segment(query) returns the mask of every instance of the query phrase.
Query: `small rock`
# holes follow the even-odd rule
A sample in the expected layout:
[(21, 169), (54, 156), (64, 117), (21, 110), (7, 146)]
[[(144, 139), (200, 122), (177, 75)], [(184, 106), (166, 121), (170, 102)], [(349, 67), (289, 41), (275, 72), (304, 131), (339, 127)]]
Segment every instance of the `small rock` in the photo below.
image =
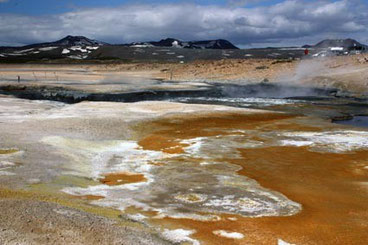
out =
[(259, 66), (254, 69), (259, 70), (267, 69), (270, 67), (267, 66)]

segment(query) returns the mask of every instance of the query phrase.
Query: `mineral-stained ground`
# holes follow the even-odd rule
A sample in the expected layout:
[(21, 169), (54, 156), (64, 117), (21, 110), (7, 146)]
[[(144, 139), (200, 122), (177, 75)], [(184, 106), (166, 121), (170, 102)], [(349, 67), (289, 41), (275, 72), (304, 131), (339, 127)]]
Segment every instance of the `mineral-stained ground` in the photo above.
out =
[[(368, 132), (364, 124), (348, 125), (332, 123), (339, 120), (368, 115), (366, 93), (361, 88), (366, 83), (364, 71), (359, 79), (358, 70), (366, 71), (362, 64), (344, 64), (340, 59), (323, 63), (330, 73), (323, 72), (312, 76), (292, 67), (313, 68), (311, 61), (288, 65), (294, 74), (283, 78), (288, 84), (283, 83), (278, 75), (261, 84), (243, 80), (179, 79), (174, 81), (154, 80), (166, 73), (162, 71), (98, 71), (96, 67), (81, 71), (63, 67), (2, 67), (0, 109), (0, 244), (9, 244), (363, 244), (367, 243), (368, 215)], [(150, 100), (131, 103), (123, 100), (137, 96), (135, 92), (151, 92)], [(31, 80), (18, 84), (10, 79), (18, 72)], [(34, 100), (35, 92), (50, 100)], [(119, 98), (119, 102), (112, 102), (105, 93)], [(304, 83), (291, 82), (296, 81), (309, 81), (309, 87)], [(86, 97), (95, 101), (77, 101)], [(39, 79), (31, 81), (34, 74)]]

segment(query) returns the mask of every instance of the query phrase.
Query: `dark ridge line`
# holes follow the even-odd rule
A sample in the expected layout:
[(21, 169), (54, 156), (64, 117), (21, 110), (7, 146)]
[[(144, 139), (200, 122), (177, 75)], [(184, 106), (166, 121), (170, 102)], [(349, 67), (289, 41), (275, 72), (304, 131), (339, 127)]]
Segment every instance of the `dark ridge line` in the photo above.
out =
[(87, 101), (102, 102), (102, 101), (109, 102), (134, 102), (154, 100), (166, 100), (179, 97), (198, 97), (209, 96), (211, 97), (216, 96), (220, 96), (221, 91), (216, 88), (197, 90), (153, 90), (117, 93), (92, 93), (74, 90), (69, 90), (61, 88), (49, 87), (36, 87), (38, 88), (29, 87), (0, 86), (0, 94), (9, 95), (24, 99), (35, 100), (48, 100), (61, 102), (71, 104)]
[(227, 84), (215, 83), (208, 87), (199, 87), (198, 89), (176, 90), (149, 90), (126, 92), (120, 92), (98, 93), (88, 92), (72, 89), (68, 89), (60, 87), (42, 86), (8, 85), (0, 86), (0, 94), (9, 95), (24, 99), (35, 100), (48, 100), (62, 102), (70, 104), (78, 103), (84, 101), (126, 102), (153, 101), (173, 100), (181, 97), (196, 98), (200, 97), (215, 98), (264, 98), (304, 100), (311, 101), (318, 104), (318, 101), (326, 101), (341, 98), (350, 99), (350, 103), (356, 106), (363, 106), (357, 105), (353, 102), (367, 102), (367, 98), (358, 98), (346, 96), (342, 97), (338, 95), (338, 89), (308, 88), (289, 86), (284, 86), (262, 83), (245, 85)]

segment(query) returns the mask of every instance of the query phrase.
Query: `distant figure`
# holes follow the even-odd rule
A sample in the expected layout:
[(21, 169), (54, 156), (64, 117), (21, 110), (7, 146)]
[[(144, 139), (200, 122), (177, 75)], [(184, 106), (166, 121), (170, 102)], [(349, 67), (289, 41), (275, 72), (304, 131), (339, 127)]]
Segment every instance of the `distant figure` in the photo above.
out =
[(309, 51), (307, 47), (304, 51), (304, 53), (306, 56), (309, 55)]

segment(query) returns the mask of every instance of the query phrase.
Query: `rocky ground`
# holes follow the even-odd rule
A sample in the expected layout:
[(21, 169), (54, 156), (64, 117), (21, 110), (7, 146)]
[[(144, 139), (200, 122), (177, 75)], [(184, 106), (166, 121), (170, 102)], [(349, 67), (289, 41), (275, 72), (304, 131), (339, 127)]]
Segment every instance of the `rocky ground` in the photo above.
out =
[(102, 244), (171, 244), (162, 238), (145, 228), (130, 224), (125, 224), (118, 220), (113, 220), (76, 209), (68, 208), (64, 206), (47, 201), (36, 201), (37, 197), (30, 198), (14, 197), (14, 193), (9, 194), (5, 199), (3, 195), (0, 204), (2, 211), (0, 217), (0, 240), (1, 244)]
[[(16, 65), (0, 64), (0, 87), (11, 84), (13, 86), (25, 86), (29, 87), (36, 86), (63, 87), (67, 89), (101, 93), (142, 91), (153, 90), (191, 90), (205, 87), (212, 83), (229, 83), (244, 84), (265, 82), (294, 84), (298, 86), (308, 86), (331, 87), (354, 92), (362, 92), (367, 84), (367, 69), (368, 59), (365, 54), (359, 55), (322, 58), (289, 60), (281, 59), (251, 59), (241, 60), (227, 59), (216, 61), (196, 61), (184, 64), (161, 63), (151, 64), (130, 64), (68, 65), (34, 65), (30, 64)], [(15, 83), (20, 76), (20, 83)]]

